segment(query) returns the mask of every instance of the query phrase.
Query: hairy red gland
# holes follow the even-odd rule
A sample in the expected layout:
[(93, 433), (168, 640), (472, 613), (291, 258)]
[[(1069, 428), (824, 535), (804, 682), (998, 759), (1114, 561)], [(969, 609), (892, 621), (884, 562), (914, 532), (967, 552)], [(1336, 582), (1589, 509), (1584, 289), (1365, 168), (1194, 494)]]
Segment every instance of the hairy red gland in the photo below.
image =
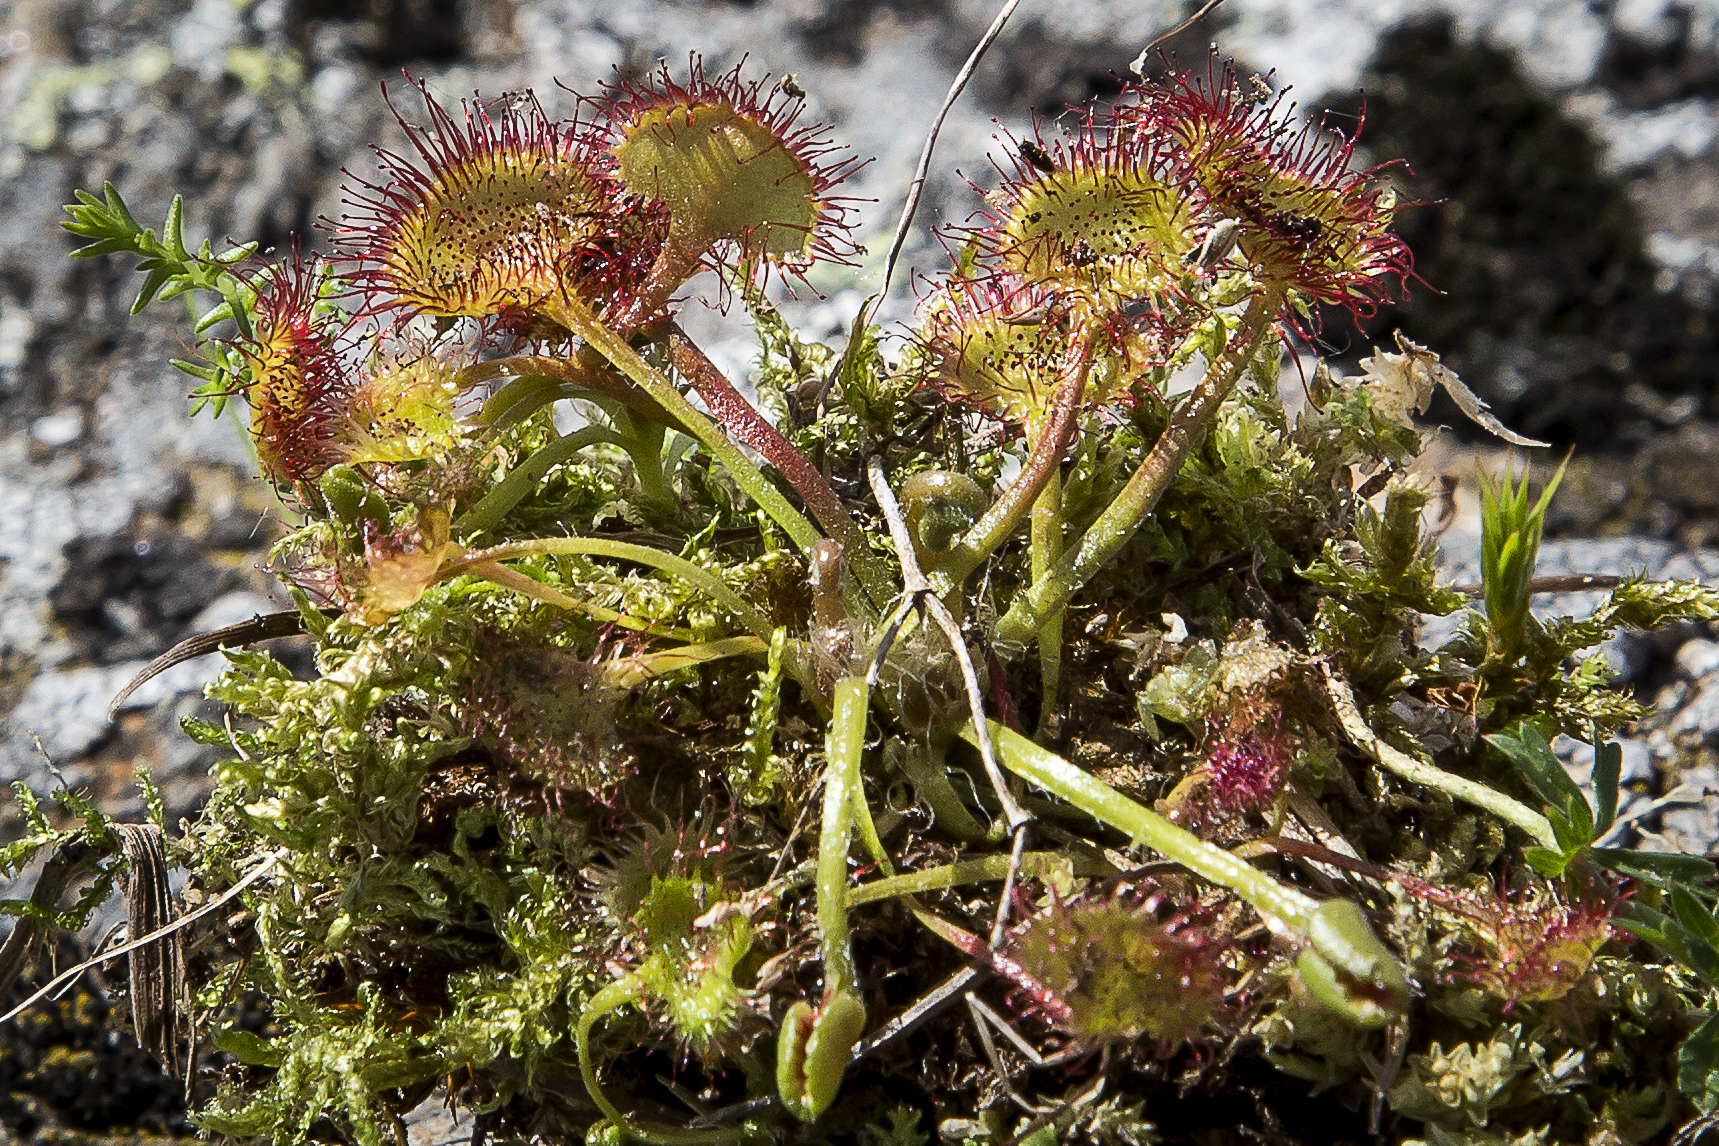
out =
[(239, 341), (238, 348), (249, 365), (252, 381), (245, 394), (252, 410), (251, 429), (260, 462), (276, 480), (292, 483), (312, 481), (342, 458), (337, 436), (346, 419), (354, 385), (337, 348), (345, 324), (333, 316), (315, 313), (323, 275), (316, 259), (295, 256), (266, 269), (254, 286), (258, 293), (253, 338)]

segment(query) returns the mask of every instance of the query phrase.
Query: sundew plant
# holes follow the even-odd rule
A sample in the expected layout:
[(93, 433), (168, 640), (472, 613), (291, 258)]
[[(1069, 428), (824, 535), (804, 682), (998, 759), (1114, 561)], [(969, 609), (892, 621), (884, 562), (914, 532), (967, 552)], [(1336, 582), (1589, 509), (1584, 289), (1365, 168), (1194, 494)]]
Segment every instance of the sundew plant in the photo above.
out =
[[(225, 633), (230, 669), (209, 691), (230, 716), (185, 730), (227, 754), (201, 816), (164, 842), (201, 914), (169, 938), (183, 990), (136, 1011), (158, 1053), (191, 1071), (197, 1125), (235, 1140), (405, 1143), (401, 1116), (436, 1093), (474, 1124), (474, 1141), (894, 1143), (1219, 1142), (1638, 1143), (1699, 1131), (1719, 1100), (1719, 927), (1707, 862), (1626, 849), (1612, 733), (1644, 712), (1592, 651), (1618, 629), (1719, 617), (1719, 589), (1626, 580), (1585, 617), (1542, 622), (1529, 608), (1547, 491), (1509, 477), (1485, 486), (1484, 585), (1472, 596), (1442, 583), (1412, 463), (1431, 435), (1414, 421), (1440, 385), (1485, 427), (1521, 445), (1429, 350), (1401, 339), (1353, 377), (1282, 364), (1327, 322), (1370, 315), (1413, 277), (1381, 171), (1356, 169), (1353, 144), (1219, 63), (1142, 82), (1021, 139), (948, 248), (905, 338), (859, 323), (842, 351), (797, 336), (770, 294), (854, 250), (840, 183), (856, 164), (801, 118), (796, 86), (692, 67), (619, 83), (558, 122), (527, 94), (442, 108), (421, 87), (394, 94), (411, 147), (350, 188), (331, 257), (186, 250), (176, 209), (159, 235), (136, 224), (111, 186), (68, 207), (81, 255), (132, 254), (148, 277), (139, 298), (201, 296), (197, 403), (239, 409), (288, 527), (273, 556), (299, 608)], [(706, 281), (714, 304), (745, 309), (761, 347), (750, 386), (724, 374), (678, 321)], [(38, 825), (4, 862), (78, 844), (112, 882), (132, 855), (94, 812), (82, 831)], [(311, 680), (243, 644), (287, 630), (315, 642)], [(1578, 788), (1549, 748), (1560, 733), (1593, 746), (1593, 782)], [(1416, 616), (1452, 614), (1477, 601), (1443, 648), (1416, 645)]]

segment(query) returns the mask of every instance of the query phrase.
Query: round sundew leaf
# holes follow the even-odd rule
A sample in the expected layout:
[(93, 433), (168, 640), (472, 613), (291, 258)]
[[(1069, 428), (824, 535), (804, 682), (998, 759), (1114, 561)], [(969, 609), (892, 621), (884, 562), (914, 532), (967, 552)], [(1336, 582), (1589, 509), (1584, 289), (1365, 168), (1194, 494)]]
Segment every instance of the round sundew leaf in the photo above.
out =
[(644, 110), (626, 127), (615, 150), (621, 179), (630, 193), (668, 206), (672, 229), (705, 245), (727, 239), (744, 243), (757, 254), (778, 262), (809, 258), (821, 210), (816, 173), (771, 128), (722, 103), (676, 105)]
[[(1013, 323), (992, 314), (960, 315), (949, 311), (937, 325), (937, 347), (942, 353), (937, 387), (946, 395), (1010, 422), (1032, 426), (1047, 414), (1055, 394), (1059, 373), (1069, 348), (1069, 335), (1054, 323)], [(1089, 408), (1101, 405), (1112, 396), (1121, 377), (1115, 357), (1100, 353), (1090, 372), (1083, 404)]]
[(1012, 941), (1009, 954), (1033, 985), (1026, 993), (1048, 1021), (1080, 1038), (1096, 1041), (1129, 1040), (1145, 1034), (1174, 1046), (1197, 1036), (1218, 1009), (1226, 986), (1224, 964), (1217, 954), (1221, 936), (1178, 920), (1157, 918), (1154, 912), (1123, 903), (1078, 902), (1034, 919)]
[(313, 481), (342, 457), (335, 438), (351, 397), (351, 383), (337, 348), (338, 322), (316, 312), (323, 280), (317, 264), (296, 259), (271, 267), (257, 284), (258, 298), (254, 337), (238, 342), (251, 381), (244, 395), (251, 408), (251, 433), (260, 463), (274, 479), (285, 482)]
[(342, 431), (348, 463), (397, 463), (445, 455), (460, 438), (454, 406), (460, 392), (454, 371), (444, 362), (427, 354), (411, 358), (380, 363), (356, 387), (351, 399), (349, 417)]
[(1191, 248), (1193, 221), (1187, 199), (1147, 172), (1070, 166), (1016, 187), (999, 219), (998, 256), (1003, 266), (1029, 283), (1081, 294), (1097, 293), (1110, 305), (1114, 300), (1155, 297), (1167, 291), (1182, 256)]
[(1167, 88), (1150, 93), (1126, 112), (1143, 134), (1174, 142), (1182, 169), (1198, 189), (1209, 215), (1237, 221), (1239, 253), (1255, 278), (1284, 283), (1306, 300), (1343, 306), (1359, 318), (1369, 317), (1388, 295), (1386, 278), (1412, 275), (1412, 259), (1402, 240), (1390, 232), (1395, 195), (1378, 181), (1380, 168), (1353, 170), (1354, 139), (1326, 130), (1321, 122), (1296, 123), (1280, 99), (1263, 105), (1242, 89), (1230, 64), (1203, 81), (1184, 75)]
[(393, 287), (403, 300), (435, 315), (485, 317), (509, 307), (527, 306), (564, 286), (572, 262), (604, 233), (605, 196), (586, 170), (577, 162), (528, 150), (497, 150), (478, 153), (440, 171), (419, 190), (415, 207), (401, 214), (385, 245), (383, 260)]

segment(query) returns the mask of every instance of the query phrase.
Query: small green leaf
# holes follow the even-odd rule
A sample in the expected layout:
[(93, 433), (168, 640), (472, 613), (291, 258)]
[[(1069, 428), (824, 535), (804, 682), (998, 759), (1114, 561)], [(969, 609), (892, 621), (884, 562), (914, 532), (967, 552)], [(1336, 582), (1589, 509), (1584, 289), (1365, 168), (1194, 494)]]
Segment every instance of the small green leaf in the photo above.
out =
[(1569, 776), (1552, 751), (1548, 742), (1536, 727), (1524, 721), (1514, 726), (1515, 734), (1499, 733), (1486, 736), (1486, 741), (1505, 755), (1522, 773), (1529, 783), (1548, 806), (1555, 809), (1565, 807), (1573, 800), (1586, 807), (1586, 800), (1580, 788)]
[(1565, 822), (1566, 838), (1559, 839), (1565, 850), (1576, 851), (1590, 843), (1595, 837), (1593, 814), (1585, 798), (1577, 797), (1570, 799), (1565, 808), (1564, 816), (1557, 817)]
[(1674, 853), (1654, 853), (1628, 849), (1590, 848), (1587, 853), (1603, 866), (1621, 873), (1643, 879), (1665, 888), (1671, 880), (1698, 884), (1710, 879), (1715, 873), (1715, 864), (1698, 856)]
[(1673, 922), (1668, 916), (1654, 909), (1633, 901), (1626, 908), (1626, 912), (1613, 917), (1613, 924), (1621, 930), (1660, 946), (1681, 958), (1683, 953), (1679, 950), (1670, 932)]
[(285, 1061), (283, 1052), (275, 1048), (274, 1043), (246, 1030), (234, 1028), (225, 1028), (215, 1032), (214, 1039), (216, 1046), (230, 1054), (246, 1065), (265, 1067), (278, 1067)]
[(1622, 748), (1617, 743), (1605, 743), (1596, 724), (1591, 730), (1591, 740), (1594, 746), (1594, 761), (1591, 776), (1591, 786), (1596, 801), (1594, 833), (1596, 838), (1606, 833), (1614, 823), (1618, 804), (1618, 791), (1622, 760)]
[(230, 303), (224, 301), (212, 308), (194, 323), (193, 332), (200, 335), (222, 322), (233, 318), (234, 311)]
[(1678, 1088), (1702, 1111), (1711, 1111), (1719, 1107), (1719, 1015), (1711, 1016), (1685, 1040), (1678, 1053)]
[(1560, 852), (1542, 847), (1530, 847), (1524, 850), (1524, 857), (1534, 869), (1549, 878), (1557, 878), (1562, 876), (1573, 858), (1575, 852)]
[(1693, 935), (1719, 952), (1719, 923), (1699, 900), (1681, 885), (1671, 888), (1671, 901), (1677, 922)]

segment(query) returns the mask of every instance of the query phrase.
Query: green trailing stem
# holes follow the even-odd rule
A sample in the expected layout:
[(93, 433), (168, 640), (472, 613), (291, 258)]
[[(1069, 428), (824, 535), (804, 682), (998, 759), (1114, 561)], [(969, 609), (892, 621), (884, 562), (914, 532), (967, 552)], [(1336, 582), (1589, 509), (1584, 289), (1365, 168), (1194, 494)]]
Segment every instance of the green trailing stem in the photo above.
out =
[[(846, 903), (850, 909), (883, 900), (941, 890), (972, 883), (1006, 881), (1012, 862), (1012, 855), (996, 854), (911, 873), (880, 879), (849, 890)], [(1114, 869), (1082, 856), (1071, 856), (1058, 852), (1027, 852), (1020, 857), (1018, 876), (1052, 880), (1057, 874), (1059, 865), (1078, 878), (1115, 874)]]
[(849, 676), (837, 681), (827, 740), (827, 764), (819, 840), (816, 886), (817, 910), (824, 961), (826, 995), (852, 991), (857, 978), (848, 938), (847, 897), (849, 851), (855, 821), (854, 803), (863, 799), (860, 762), (869, 710), (870, 690), (863, 676)]
[[(849, 676), (837, 681), (826, 744), (827, 758), (815, 885), (825, 985), (822, 1002), (815, 1007), (802, 1000), (792, 1006), (784, 1018), (778, 1042), (777, 1085), (783, 1104), (797, 1117), (811, 1122), (835, 1101), (848, 1061), (865, 1025), (865, 1009), (857, 990), (857, 976), (849, 939), (848, 906), (848, 858), (858, 807), (863, 806), (861, 758), (869, 712), (870, 690), (864, 676)], [(873, 828), (868, 842), (882, 853)]]
[(1506, 795), (1484, 784), (1451, 774), (1407, 755), (1379, 738), (1361, 715), (1350, 687), (1326, 667), (1324, 673), (1327, 695), (1342, 727), (1352, 742), (1385, 769), (1402, 778), (1478, 807), (1521, 830), (1545, 847), (1557, 850), (1559, 844), (1547, 818)]
[(598, 990), (582, 1007), (575, 1031), (575, 1040), (581, 1075), (589, 1095), (622, 1139), (642, 1142), (650, 1146), (701, 1146), (742, 1141), (746, 1135), (742, 1127), (694, 1131), (631, 1120), (616, 1108), (599, 1084), (590, 1048), (591, 1033), (596, 1023), (609, 1014), (628, 1005), (638, 1005), (644, 996), (644, 987), (637, 974), (627, 976)]
[(510, 510), (533, 491), (543, 476), (551, 469), (569, 460), (590, 446), (603, 443), (621, 446), (621, 439), (604, 427), (588, 426), (561, 437), (538, 450), (511, 471), (487, 493), (480, 502), (455, 521), (454, 529), (462, 535), (479, 533), (490, 529), (500, 522)]
[[(1297, 964), (1303, 981), (1320, 1001), (1352, 1021), (1368, 1026), (1383, 1025), (1407, 1005), (1408, 985), (1400, 964), (1373, 932), (1357, 906), (1345, 900), (1317, 901), (1256, 869), (1242, 859), (1203, 840), (1115, 790), (1082, 769), (994, 720), (989, 731), (1003, 767), (1065, 800), (1101, 822), (1128, 835), (1135, 844), (1151, 848), (1212, 883), (1223, 886), (1251, 904), (1276, 934), (1305, 944)], [(977, 738), (970, 724), (963, 729), (961, 737), (976, 745)]]
[(566, 594), (532, 578), (519, 571), (492, 561), (479, 561), (462, 566), (461, 572), (480, 577), (498, 585), (559, 608), (582, 613), (596, 620), (638, 632), (667, 637), (690, 643), (696, 642), (698, 637), (689, 630), (677, 627), (666, 627), (650, 623)]
[[(1196, 836), (1122, 794), (1084, 770), (993, 720), (990, 731), (1002, 764), (1012, 772), (1063, 799), (1094, 818), (1128, 835), (1135, 844), (1146, 846), (1179, 863), (1208, 881), (1226, 887), (1245, 899), (1284, 932), (1304, 932), (1319, 902), (1271, 878), (1245, 861)], [(961, 732), (964, 739), (976, 744), (970, 724)]]
[(648, 418), (660, 421), (672, 420), (664, 408), (638, 387), (604, 369), (593, 368), (575, 359), (530, 354), (475, 363), (461, 370), (455, 377), (456, 384), (463, 391), (481, 382), (502, 377), (539, 377), (553, 380), (621, 404)]
[(600, 556), (636, 563), (672, 574), (702, 591), (736, 615), (750, 632), (767, 643), (774, 629), (762, 613), (711, 572), (679, 556), (646, 546), (598, 538), (544, 538), (509, 543), (482, 550), (472, 551), (443, 567), (437, 576), (441, 580), (470, 570), (472, 566), (537, 556), (581, 555)]
[(1178, 407), (1161, 436), (1121, 492), (1074, 547), (1062, 556), (1050, 573), (1017, 598), (997, 626), (994, 638), (999, 644), (1025, 647), (1037, 636), (1051, 616), (1063, 608), (1095, 574), (1109, 565), (1160, 501), (1191, 452), (1203, 442), (1217, 414), (1245, 372), (1249, 362), (1274, 332), (1273, 320), (1283, 300), (1281, 288), (1268, 288), (1252, 298), (1236, 333), (1185, 401)]

